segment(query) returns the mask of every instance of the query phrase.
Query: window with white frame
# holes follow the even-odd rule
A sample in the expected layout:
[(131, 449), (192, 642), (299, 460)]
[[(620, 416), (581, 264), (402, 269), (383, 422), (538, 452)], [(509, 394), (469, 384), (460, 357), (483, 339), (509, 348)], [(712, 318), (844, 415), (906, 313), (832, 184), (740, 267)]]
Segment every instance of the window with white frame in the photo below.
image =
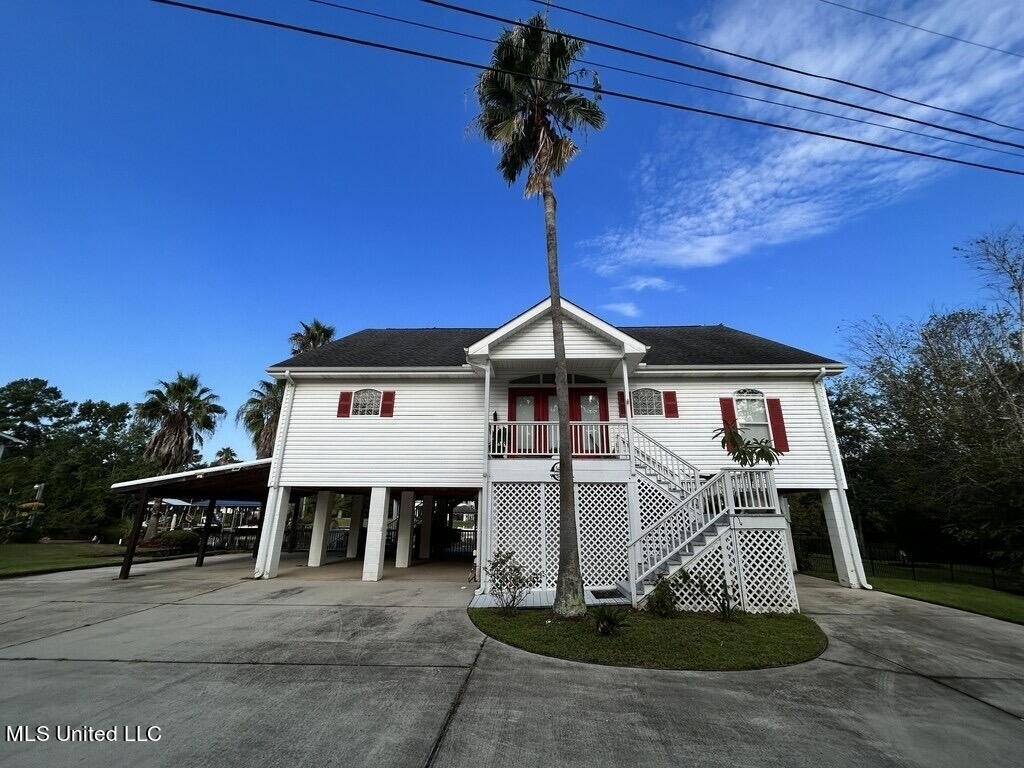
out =
[(771, 435), (768, 416), (764, 394), (758, 390), (752, 389), (742, 389), (734, 392), (734, 397), (737, 427), (746, 439), (763, 440), (771, 440)]
[(664, 409), (662, 393), (657, 390), (649, 388), (641, 388), (633, 391), (631, 396), (632, 406), (632, 412), (634, 416), (660, 416), (664, 415)]
[(362, 389), (355, 392), (352, 399), (351, 416), (380, 416), (381, 406), (382, 393), (375, 389)]

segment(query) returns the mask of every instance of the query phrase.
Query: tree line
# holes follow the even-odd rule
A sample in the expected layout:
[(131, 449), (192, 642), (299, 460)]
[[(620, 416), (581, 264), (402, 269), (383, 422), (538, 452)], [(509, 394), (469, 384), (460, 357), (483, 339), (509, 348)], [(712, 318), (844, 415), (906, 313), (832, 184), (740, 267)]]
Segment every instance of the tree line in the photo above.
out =
[[(110, 493), (110, 484), (147, 476), (204, 467), (201, 449), (227, 414), (217, 395), (201, 383), (199, 375), (178, 372), (174, 380), (159, 380), (140, 403), (111, 403), (103, 400), (76, 402), (66, 399), (59, 388), (40, 378), (20, 378), (0, 387), (0, 433), (9, 436), (0, 464), (0, 526), (11, 526), (23, 530), (30, 519), (33, 524), (25, 534), (30, 538), (44, 533), (57, 537), (81, 538), (99, 535), (106, 540), (116, 539), (128, 498)], [(285, 382), (267, 379), (260, 381), (234, 416), (249, 435), (258, 459), (272, 456)], [(336, 328), (313, 319), (288, 336), (293, 356), (333, 341)], [(232, 447), (221, 447), (210, 464), (223, 465), (240, 461)]]
[(870, 319), (851, 328), (854, 369), (830, 386), (830, 400), (838, 438), (847, 468), (851, 505), (868, 540), (893, 542), (915, 557), (977, 557), (1010, 567), (1024, 567), (1024, 231), (1012, 226), (955, 250), (983, 281), (987, 300), (975, 307), (933, 312), (921, 322)]

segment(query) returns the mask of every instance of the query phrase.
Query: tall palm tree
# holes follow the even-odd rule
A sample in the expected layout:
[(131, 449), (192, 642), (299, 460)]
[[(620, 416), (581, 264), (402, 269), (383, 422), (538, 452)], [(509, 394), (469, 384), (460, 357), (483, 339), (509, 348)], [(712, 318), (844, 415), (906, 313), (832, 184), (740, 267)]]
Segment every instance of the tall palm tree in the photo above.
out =
[(545, 16), (539, 13), (523, 25), (504, 30), (496, 44), (489, 69), (482, 72), (475, 87), (481, 110), (473, 125), (501, 152), (497, 168), (510, 187), (525, 171), (525, 197), (542, 196), (545, 220), (548, 282), (550, 287), (556, 393), (559, 418), (560, 511), (559, 564), (553, 611), (562, 616), (579, 616), (586, 611), (580, 568), (574, 498), (574, 484), (569, 419), (568, 389), (557, 251), (556, 202), (552, 179), (562, 173), (579, 149), (571, 134), (584, 135), (588, 129), (602, 129), (606, 117), (597, 102), (573, 90), (573, 84), (590, 77), (594, 88), (600, 87), (597, 75), (575, 65), (585, 45), (577, 39), (548, 28)]
[(336, 330), (334, 326), (327, 325), (314, 318), (310, 323), (300, 322), (301, 328), (289, 336), (292, 354), (295, 355), (313, 349), (321, 347), (333, 340)]
[[(160, 387), (146, 391), (147, 399), (136, 405), (137, 417), (154, 431), (143, 453), (144, 458), (154, 462), (162, 472), (174, 472), (188, 468), (196, 463), (198, 452), (195, 447), (203, 445), (204, 436), (212, 435), (217, 422), (227, 411), (217, 403), (218, 396), (201, 384), (197, 374), (185, 375), (178, 371), (176, 380), (170, 382), (159, 380)], [(153, 511), (146, 532), (146, 539), (152, 539), (156, 535), (162, 506), (160, 499), (155, 499)]]
[(285, 380), (264, 380), (259, 382), (258, 386), (250, 391), (250, 397), (238, 410), (235, 418), (237, 423), (242, 424), (251, 437), (257, 458), (268, 458), (272, 456), (280, 413), (286, 385)]
[(230, 447), (223, 447), (216, 452), (212, 466), (222, 466), (230, 464), (238, 463), (240, 460), (234, 449)]
[(193, 448), (202, 446), (205, 436), (212, 435), (217, 422), (227, 411), (217, 403), (219, 397), (201, 383), (197, 374), (186, 375), (179, 372), (176, 379), (170, 382), (159, 380), (160, 387), (146, 391), (147, 399), (136, 406), (137, 415), (155, 430), (144, 452), (144, 458), (153, 461), (163, 472), (171, 472), (183, 469), (193, 460)]

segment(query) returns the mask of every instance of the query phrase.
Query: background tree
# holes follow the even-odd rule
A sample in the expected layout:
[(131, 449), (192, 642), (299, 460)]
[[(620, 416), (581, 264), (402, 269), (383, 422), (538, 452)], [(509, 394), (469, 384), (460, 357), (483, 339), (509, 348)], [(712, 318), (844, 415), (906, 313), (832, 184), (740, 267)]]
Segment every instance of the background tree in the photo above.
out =
[(240, 460), (233, 448), (229, 447), (223, 447), (216, 452), (212, 466), (221, 466), (238, 463)]
[(559, 417), (560, 507), (559, 564), (554, 605), (555, 614), (575, 617), (586, 612), (580, 569), (574, 498), (574, 483), (569, 418), (568, 388), (558, 264), (556, 204), (552, 178), (560, 175), (580, 149), (572, 137), (605, 126), (605, 116), (598, 103), (573, 89), (573, 84), (589, 77), (594, 87), (600, 87), (596, 74), (577, 67), (577, 60), (584, 48), (583, 42), (547, 27), (545, 16), (537, 13), (526, 24), (503, 30), (492, 55), (490, 69), (481, 72), (475, 88), (481, 110), (473, 125), (501, 152), (497, 168), (509, 186), (526, 172), (525, 197), (540, 195), (543, 200), (554, 353), (555, 382)]
[(289, 341), (291, 345), (291, 351), (293, 355), (321, 347), (333, 340), (335, 335), (335, 327), (325, 324), (314, 318), (310, 323), (300, 322), (300, 329), (289, 336)]
[(205, 437), (213, 434), (218, 420), (227, 412), (217, 403), (219, 397), (200, 383), (198, 374), (183, 375), (180, 371), (172, 382), (159, 381), (160, 387), (146, 391), (147, 399), (135, 406), (138, 416), (155, 430), (146, 447), (144, 455), (166, 473), (185, 469), (193, 460), (193, 449), (203, 447)]
[(43, 437), (47, 426), (60, 419), (69, 417), (73, 410), (73, 404), (65, 400), (60, 390), (42, 378), (24, 378), (12, 381), (0, 388), (0, 432), (5, 432), (32, 445), (38, 443)]
[(286, 383), (284, 380), (263, 380), (250, 392), (250, 396), (236, 412), (236, 423), (241, 423), (250, 436), (258, 459), (272, 456)]

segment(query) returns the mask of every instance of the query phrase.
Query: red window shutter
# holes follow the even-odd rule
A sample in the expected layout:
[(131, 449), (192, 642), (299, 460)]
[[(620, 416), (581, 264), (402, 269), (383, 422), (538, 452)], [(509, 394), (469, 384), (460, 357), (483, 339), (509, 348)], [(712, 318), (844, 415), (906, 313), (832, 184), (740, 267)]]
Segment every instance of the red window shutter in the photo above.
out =
[(618, 418), (624, 418), (627, 416), (626, 407), (626, 400), (624, 391), (618, 391)]
[(676, 393), (675, 391), (664, 391), (663, 396), (664, 414), (666, 418), (678, 418), (679, 414)]
[(380, 414), (381, 417), (393, 417), (394, 413), (395, 395), (395, 391), (384, 391), (382, 394)]
[[(722, 417), (723, 427), (730, 428), (735, 428), (737, 424), (734, 399), (730, 398), (720, 398), (720, 408)], [(731, 450), (734, 446), (730, 444), (727, 449)]]
[(785, 452), (790, 450), (780, 400), (777, 398), (766, 398), (767, 409), (775, 449)]
[(337, 415), (339, 417), (349, 417), (351, 412), (352, 392), (340, 392), (339, 397)]

